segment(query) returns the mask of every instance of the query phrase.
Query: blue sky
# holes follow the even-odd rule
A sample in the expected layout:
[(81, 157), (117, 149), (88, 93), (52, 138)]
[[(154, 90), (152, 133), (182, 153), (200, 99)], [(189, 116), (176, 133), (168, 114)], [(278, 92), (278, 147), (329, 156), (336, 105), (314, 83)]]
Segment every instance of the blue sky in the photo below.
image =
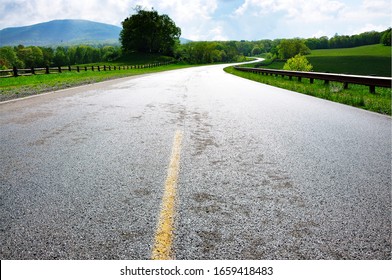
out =
[(233, 0), (72, 0), (0, 0), (0, 30), (7, 27), (22, 26), (58, 19), (84, 19), (102, 22), (121, 26), (121, 21), (133, 12), (133, 7), (139, 5), (149, 9), (153, 7), (160, 13), (168, 14), (182, 30), (182, 37), (194, 40), (251, 40), (300, 37), (305, 38), (326, 36), (330, 37), (337, 33), (341, 35), (350, 35), (372, 30), (381, 31), (391, 26), (391, 0), (385, 0)]

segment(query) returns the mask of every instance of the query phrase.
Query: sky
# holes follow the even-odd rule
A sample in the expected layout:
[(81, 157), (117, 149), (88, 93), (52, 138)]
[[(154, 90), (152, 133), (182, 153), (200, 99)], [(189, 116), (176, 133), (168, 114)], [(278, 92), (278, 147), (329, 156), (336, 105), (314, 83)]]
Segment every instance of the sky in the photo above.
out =
[(182, 37), (195, 41), (206, 40), (252, 40), (300, 37), (307, 38), (326, 36), (331, 37), (336, 34), (343, 35), (351, 35), (373, 30), (382, 32), (391, 26), (392, 5), (390, 0), (246, 0), (0, 0), (0, 30), (8, 27), (25, 26), (57, 19), (83, 19), (95, 21), (121, 26), (121, 22), (127, 17), (134, 13), (134, 7), (139, 5), (147, 9), (153, 8), (161, 14), (167, 14), (182, 31)]

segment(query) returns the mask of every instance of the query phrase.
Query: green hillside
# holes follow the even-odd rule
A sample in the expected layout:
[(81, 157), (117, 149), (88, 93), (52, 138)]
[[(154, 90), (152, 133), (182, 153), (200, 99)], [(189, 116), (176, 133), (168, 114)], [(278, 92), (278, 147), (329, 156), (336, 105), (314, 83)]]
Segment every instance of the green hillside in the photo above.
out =
[(102, 43), (119, 44), (119, 35), (122, 28), (112, 25), (84, 20), (55, 20), (49, 22), (41, 23), (29, 26), (8, 28), (0, 30), (0, 46), (15, 46), (20, 44), (24, 45), (43, 46), (54, 45), (91, 43), (96, 44)]
[(391, 74), (391, 47), (379, 44), (373, 45), (342, 49), (312, 50), (311, 54), (306, 57), (313, 66), (313, 71), (318, 72), (325, 72), (349, 74), (385, 76), (390, 78)]

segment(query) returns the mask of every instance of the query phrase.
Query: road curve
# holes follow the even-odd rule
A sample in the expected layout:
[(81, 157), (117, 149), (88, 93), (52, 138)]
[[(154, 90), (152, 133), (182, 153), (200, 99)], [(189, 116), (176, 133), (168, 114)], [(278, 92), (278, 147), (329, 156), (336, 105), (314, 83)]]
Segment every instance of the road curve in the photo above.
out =
[(0, 104), (0, 259), (150, 259), (152, 253), (173, 144), (173, 137), (180, 130), (182, 137), (176, 194), (171, 255), (177, 259), (391, 259), (391, 118), (381, 115), (249, 81), (225, 73), (220, 65), (185, 69), (100, 83), (12, 102)]

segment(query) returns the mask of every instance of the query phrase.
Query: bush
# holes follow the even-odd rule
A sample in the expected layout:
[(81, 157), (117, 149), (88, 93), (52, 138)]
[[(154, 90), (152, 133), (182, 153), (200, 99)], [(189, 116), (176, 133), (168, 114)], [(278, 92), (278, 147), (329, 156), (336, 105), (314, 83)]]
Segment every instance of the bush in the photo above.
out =
[(294, 57), (290, 59), (289, 58), (283, 68), (284, 70), (299, 71), (310, 71), (314, 68), (313, 67), (305, 57), (299, 54)]

